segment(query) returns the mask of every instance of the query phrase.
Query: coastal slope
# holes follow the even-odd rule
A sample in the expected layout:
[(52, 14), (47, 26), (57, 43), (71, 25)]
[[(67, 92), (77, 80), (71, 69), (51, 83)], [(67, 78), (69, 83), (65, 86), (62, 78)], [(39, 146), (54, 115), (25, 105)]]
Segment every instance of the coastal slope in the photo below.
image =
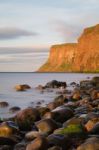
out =
[(97, 26), (90, 27), (85, 29), (84, 30), (82, 34), (78, 39), (78, 42), (76, 43), (69, 43), (58, 45), (54, 45), (51, 47), (49, 57), (46, 63), (42, 66), (40, 68), (38, 71), (39, 72), (99, 72), (99, 24), (95, 25)]

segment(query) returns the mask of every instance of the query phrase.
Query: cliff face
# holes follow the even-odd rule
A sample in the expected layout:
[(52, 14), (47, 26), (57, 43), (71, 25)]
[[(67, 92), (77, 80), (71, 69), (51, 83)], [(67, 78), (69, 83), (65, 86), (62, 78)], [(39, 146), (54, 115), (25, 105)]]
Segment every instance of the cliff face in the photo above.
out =
[(78, 43), (71, 43), (59, 45), (56, 45), (51, 47), (50, 54), (48, 60), (39, 70), (41, 72), (77, 72), (99, 72), (99, 25), (94, 26), (89, 28), (86, 28), (78, 40)]
[(56, 45), (51, 47), (50, 54), (48, 61), (39, 69), (39, 71), (52, 72), (64, 72), (66, 70), (71, 71), (71, 66), (73, 62), (74, 58), (74, 56), (76, 48), (76, 44), (64, 44), (62, 45)]
[[(74, 72), (75, 70), (77, 71), (92, 72), (99, 72), (99, 25), (96, 25), (96, 26), (85, 29), (83, 33), (79, 39), (78, 40), (78, 46), (77, 50), (78, 49), (75, 55), (76, 56), (74, 62), (73, 68)], [(78, 64), (80, 65), (77, 65)]]

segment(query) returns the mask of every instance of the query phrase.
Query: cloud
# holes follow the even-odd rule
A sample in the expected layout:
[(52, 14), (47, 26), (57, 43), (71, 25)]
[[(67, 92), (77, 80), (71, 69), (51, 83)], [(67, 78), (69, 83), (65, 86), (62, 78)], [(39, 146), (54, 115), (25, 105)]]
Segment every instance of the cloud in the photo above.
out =
[(36, 36), (38, 34), (35, 32), (31, 32), (23, 29), (12, 27), (1, 27), (0, 30), (0, 40), (7, 40), (14, 39), (22, 37), (32, 36)]
[(56, 20), (52, 22), (52, 26), (55, 33), (56, 32), (58, 35), (59, 36), (62, 38), (64, 42), (73, 42), (77, 41), (77, 39), (81, 32), (82, 26), (73, 24), (70, 24), (65, 21), (61, 20)]

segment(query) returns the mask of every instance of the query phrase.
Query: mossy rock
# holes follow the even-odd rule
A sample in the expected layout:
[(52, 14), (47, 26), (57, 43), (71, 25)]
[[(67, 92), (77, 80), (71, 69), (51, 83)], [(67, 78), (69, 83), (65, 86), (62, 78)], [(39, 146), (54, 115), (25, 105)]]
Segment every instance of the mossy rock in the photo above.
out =
[(61, 134), (66, 135), (64, 134), (70, 135), (79, 136), (77, 135), (84, 136), (86, 133), (86, 131), (84, 127), (80, 124), (70, 124), (72, 125), (68, 125), (67, 127), (61, 129), (57, 134)]

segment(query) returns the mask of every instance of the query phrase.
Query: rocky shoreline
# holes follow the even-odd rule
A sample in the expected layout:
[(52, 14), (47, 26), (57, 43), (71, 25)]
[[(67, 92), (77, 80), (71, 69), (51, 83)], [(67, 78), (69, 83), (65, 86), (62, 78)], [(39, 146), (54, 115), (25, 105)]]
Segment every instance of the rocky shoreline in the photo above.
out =
[[(45, 86), (40, 85), (35, 89), (42, 91), (46, 90), (50, 91), (54, 89), (59, 89), (57, 97), (52, 102), (48, 103), (45, 108), (39, 105), (43, 102), (38, 102), (38, 107), (29, 107), (21, 110), (19, 106), (16, 106), (10, 109), (11, 113), (16, 112), (16, 115), (12, 118), (4, 119), (0, 119), (0, 150), (98, 150), (99, 148), (99, 77), (94, 77), (94, 78), (82, 81), (78, 84), (74, 82), (71, 83), (71, 87), (73, 87), (73, 90), (67, 90), (67, 86), (66, 82), (62, 82), (54, 80), (46, 84)], [(31, 88), (29, 85), (23, 84), (25, 85), (19, 85), (15, 86), (16, 91), (25, 91)], [(2, 101), (0, 104), (0, 108), (8, 107), (9, 103)]]

